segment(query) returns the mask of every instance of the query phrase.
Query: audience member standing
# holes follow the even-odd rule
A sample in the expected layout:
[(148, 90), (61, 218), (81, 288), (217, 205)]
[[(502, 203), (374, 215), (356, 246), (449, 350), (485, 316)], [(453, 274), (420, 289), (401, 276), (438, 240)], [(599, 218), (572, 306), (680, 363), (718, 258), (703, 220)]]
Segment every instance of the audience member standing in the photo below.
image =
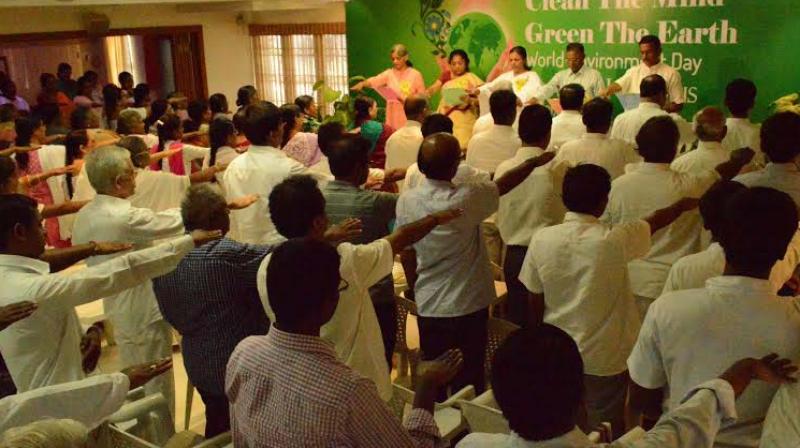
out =
[(491, 114), (495, 124), (489, 129), (473, 136), (467, 147), (466, 162), (473, 167), (493, 174), (500, 163), (505, 160), (510, 159), (521, 145), (519, 138), (512, 125), (515, 121), (517, 112), (516, 97), (511, 90), (499, 90), (492, 93), (490, 100)]
[(394, 132), (388, 139), (386, 143), (386, 158), (385, 169), (388, 170), (399, 168), (404, 170), (408, 168), (417, 161), (417, 155), (423, 139), (421, 129), (422, 123), (429, 112), (428, 101), (422, 97), (409, 97), (404, 104), (404, 109), (407, 119), (405, 125)]
[(766, 161), (760, 145), (760, 124), (753, 123), (750, 119), (750, 115), (755, 104), (757, 89), (752, 81), (745, 79), (735, 79), (726, 86), (725, 105), (731, 116), (726, 120), (727, 132), (723, 144), (729, 151), (743, 147), (750, 147), (756, 151), (755, 162), (759, 165), (764, 165)]
[(717, 107), (706, 107), (697, 113), (694, 118), (694, 130), (699, 143), (697, 148), (675, 159), (670, 166), (672, 171), (697, 174), (713, 169), (730, 158), (731, 152), (723, 146), (722, 142), (727, 132), (724, 114)]
[(559, 95), (562, 111), (552, 119), (552, 124), (551, 139), (549, 149), (558, 151), (563, 144), (570, 141), (578, 139), (586, 133), (586, 127), (583, 122), (581, 111), (583, 106), (585, 96), (585, 92), (583, 88), (580, 84), (569, 84), (561, 89)]

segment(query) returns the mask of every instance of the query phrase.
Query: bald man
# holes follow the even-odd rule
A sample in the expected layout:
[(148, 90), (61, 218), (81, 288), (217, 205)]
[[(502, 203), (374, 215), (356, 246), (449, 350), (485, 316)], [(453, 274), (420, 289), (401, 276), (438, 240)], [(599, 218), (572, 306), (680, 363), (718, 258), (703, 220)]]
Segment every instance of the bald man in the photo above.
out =
[(671, 165), (672, 170), (685, 173), (697, 174), (709, 171), (730, 158), (730, 151), (723, 146), (722, 142), (727, 134), (726, 118), (722, 110), (716, 107), (706, 107), (695, 114), (693, 128), (699, 143), (696, 149), (682, 155), (674, 160)]
[(552, 160), (552, 152), (530, 159), (493, 181), (479, 181), (456, 185), (452, 183), (459, 166), (461, 152), (458, 140), (450, 134), (438, 133), (425, 138), (421, 146), (417, 164), (426, 177), (418, 186), (404, 192), (399, 198), (396, 213), (398, 226), (402, 226), (443, 207), (464, 209), (464, 215), (438, 228), (414, 245), (416, 253), (416, 282), (409, 281), (409, 286), (414, 290), (419, 316), (418, 320), (423, 360), (433, 359), (451, 348), (460, 348), (464, 356), (464, 369), (451, 382), (452, 391), (471, 383), (479, 393), (485, 389), (484, 367), (488, 313), (488, 306), (495, 297), (492, 273), (480, 229), (481, 222), (497, 211), (500, 197), (522, 183), (534, 169)]

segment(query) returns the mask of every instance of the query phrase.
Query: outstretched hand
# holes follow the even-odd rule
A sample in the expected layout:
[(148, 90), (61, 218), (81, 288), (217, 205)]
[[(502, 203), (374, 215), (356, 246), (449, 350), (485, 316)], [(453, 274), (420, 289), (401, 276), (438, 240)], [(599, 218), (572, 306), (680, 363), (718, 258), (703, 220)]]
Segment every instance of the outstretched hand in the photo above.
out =
[(419, 363), (417, 370), (417, 375), (424, 381), (429, 382), (438, 387), (448, 384), (461, 369), (464, 361), (462, 352), (457, 349), (450, 349), (435, 359), (430, 361), (423, 361)]
[(198, 229), (191, 232), (190, 234), (194, 241), (196, 247), (199, 247), (209, 242), (222, 238), (222, 232), (219, 230), (206, 230)]
[(748, 147), (743, 147), (745, 148), (740, 148), (733, 151), (731, 153), (730, 159), (737, 162), (742, 165), (746, 165), (752, 160), (755, 155), (754, 150)]
[(35, 312), (38, 307), (36, 303), (29, 301), (24, 301), (15, 303), (0, 307), (0, 332), (12, 324), (18, 321), (28, 317)]
[(133, 244), (129, 243), (105, 242), (94, 242), (94, 255), (108, 255), (129, 250), (133, 248)]
[(131, 390), (142, 386), (152, 379), (158, 376), (172, 368), (172, 358), (166, 358), (161, 360), (132, 366), (122, 370), (121, 373), (125, 374), (129, 378)]
[(773, 353), (760, 359), (748, 358), (740, 360), (735, 363), (719, 377), (730, 383), (737, 398), (741, 395), (753, 379), (757, 379), (772, 384), (792, 383), (798, 380), (791, 375), (797, 372), (798, 368), (791, 360), (779, 358), (779, 355)]
[(348, 218), (337, 224), (329, 227), (324, 236), (325, 240), (331, 243), (337, 243), (353, 239), (362, 233), (363, 227), (361, 220), (354, 218)]
[(238, 210), (246, 208), (258, 201), (260, 195), (252, 194), (253, 195), (248, 195), (234, 199), (228, 203), (228, 208), (232, 210)]

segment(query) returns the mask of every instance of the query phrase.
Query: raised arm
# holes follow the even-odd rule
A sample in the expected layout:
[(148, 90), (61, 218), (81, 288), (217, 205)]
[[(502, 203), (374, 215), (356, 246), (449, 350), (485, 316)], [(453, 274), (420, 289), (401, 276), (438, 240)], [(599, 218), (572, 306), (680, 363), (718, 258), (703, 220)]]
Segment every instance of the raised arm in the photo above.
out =
[(647, 222), (650, 226), (651, 235), (655, 233), (659, 230), (671, 224), (680, 217), (683, 213), (696, 208), (698, 206), (699, 200), (694, 198), (684, 198), (669, 206), (658, 210), (657, 210), (650, 215), (642, 219)]
[(68, 248), (46, 250), (39, 259), (48, 263), (50, 267), (51, 272), (59, 272), (89, 257), (99, 255), (108, 255), (132, 249), (132, 244), (124, 243), (103, 243), (91, 242), (86, 244), (74, 245)]
[(753, 159), (755, 152), (749, 148), (740, 148), (733, 151), (732, 152), (729, 160), (718, 165), (715, 169), (723, 180), (729, 180), (736, 176), (741, 170), (745, 166)]
[(397, 229), (385, 238), (391, 245), (393, 254), (401, 253), (405, 248), (412, 245), (422, 239), (436, 227), (440, 225), (445, 224), (455, 219), (463, 214), (463, 210), (445, 210), (427, 216), (421, 219), (403, 226)]
[(529, 159), (507, 172), (502, 176), (494, 181), (497, 186), (500, 196), (504, 195), (514, 189), (528, 177), (534, 169), (547, 163), (555, 157), (555, 153), (551, 152), (547, 152), (537, 157)]
[(89, 201), (66, 201), (60, 204), (45, 205), (41, 212), (42, 218), (48, 218), (62, 216), (76, 213), (82, 209)]

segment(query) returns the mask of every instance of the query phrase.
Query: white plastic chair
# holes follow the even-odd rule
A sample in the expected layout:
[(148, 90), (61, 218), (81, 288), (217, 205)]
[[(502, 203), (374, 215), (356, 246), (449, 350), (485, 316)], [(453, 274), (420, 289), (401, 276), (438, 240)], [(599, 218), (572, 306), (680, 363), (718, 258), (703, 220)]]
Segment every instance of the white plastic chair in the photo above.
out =
[(107, 419), (108, 423), (122, 431), (137, 438), (141, 438), (160, 447), (175, 434), (173, 420), (166, 400), (161, 393), (143, 396), (143, 388), (132, 390), (127, 398), (136, 400), (124, 405)]
[[(475, 396), (475, 392), (474, 387), (470, 385), (462, 389), (450, 397), (444, 402), (435, 404), (434, 411), (434, 419), (436, 423), (443, 440), (450, 441), (456, 436), (467, 430), (467, 424), (463, 417), (461, 412), (457, 407), (457, 402), (461, 400), (472, 400)], [(406, 415), (411, 411), (414, 400), (415, 392), (412, 391), (394, 382), (393, 387), (393, 395), (388, 404), (400, 421), (404, 421)]]
[(471, 432), (487, 433), (510, 434), (508, 422), (503, 415), (501, 410), (498, 408), (491, 390), (488, 390), (471, 401), (463, 400), (458, 401), (459, 406)]
[(194, 446), (194, 448), (224, 448), (228, 446), (232, 446), (232, 436), (230, 432), (225, 432), (214, 437), (210, 439), (204, 441), (199, 444)]

